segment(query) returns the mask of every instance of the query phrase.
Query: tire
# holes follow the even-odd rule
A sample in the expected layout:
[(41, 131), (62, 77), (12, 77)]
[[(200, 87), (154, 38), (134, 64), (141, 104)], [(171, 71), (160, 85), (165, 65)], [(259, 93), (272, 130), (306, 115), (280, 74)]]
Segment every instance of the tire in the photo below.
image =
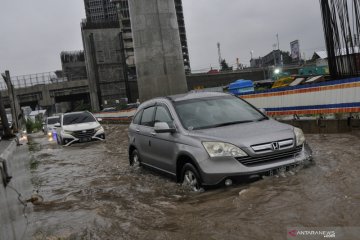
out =
[(181, 180), (183, 186), (190, 189), (190, 190), (195, 192), (199, 192), (203, 191), (202, 185), (202, 181), (200, 176), (197, 170), (194, 166), (194, 165), (190, 163), (186, 163), (183, 167), (182, 169)]
[(134, 167), (135, 168), (140, 166), (141, 164), (140, 157), (138, 151), (139, 150), (134, 149), (131, 153), (129, 161), (130, 161), (130, 166)]

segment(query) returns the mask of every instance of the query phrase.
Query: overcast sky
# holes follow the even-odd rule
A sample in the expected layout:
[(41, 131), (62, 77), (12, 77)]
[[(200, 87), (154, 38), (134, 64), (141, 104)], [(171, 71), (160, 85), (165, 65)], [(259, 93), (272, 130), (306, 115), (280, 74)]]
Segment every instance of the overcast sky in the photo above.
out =
[[(280, 48), (285, 51), (290, 51), (290, 42), (299, 38), (301, 51), (309, 58), (315, 50), (324, 50), (325, 46), (323, 34), (319, 1), (315, 0), (256, 0), (183, 0), (185, 19), (190, 55), (191, 66), (193, 70), (206, 69), (210, 67), (218, 67), (217, 41), (221, 43), (222, 57), (230, 64), (234, 64), (238, 57), (243, 64), (249, 65), (251, 49), (255, 57), (263, 56), (272, 50), (273, 45), (276, 41), (276, 34), (279, 33)], [(85, 16), (83, 0), (1, 0), (0, 11), (0, 73), (8, 69), (13, 76), (27, 74), (45, 72), (61, 69), (60, 52), (65, 51), (78, 50), (83, 49), (81, 35), (80, 22)]]

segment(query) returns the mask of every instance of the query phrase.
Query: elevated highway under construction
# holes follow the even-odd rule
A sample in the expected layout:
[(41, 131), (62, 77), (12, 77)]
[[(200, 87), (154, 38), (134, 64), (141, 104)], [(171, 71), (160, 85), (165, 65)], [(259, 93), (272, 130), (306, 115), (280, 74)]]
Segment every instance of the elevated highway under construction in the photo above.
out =
[[(15, 94), (21, 106), (31, 106), (34, 110), (37, 106), (46, 109), (53, 109), (55, 104), (64, 102), (85, 101), (83, 102), (89, 104), (91, 103), (90, 99), (98, 97), (95, 90), (91, 89), (86, 75), (83, 79), (70, 81), (66, 78), (62, 77), (57, 77), (55, 73), (41, 73), (39, 74), (35, 74), (16, 77), (11, 77), (15, 90)], [(220, 72), (215, 74), (207, 73), (190, 74), (186, 76), (187, 83), (189, 91), (194, 89), (203, 88), (208, 88), (224, 86), (239, 79), (249, 79), (254, 81), (266, 79), (271, 77), (271, 71), (267, 68), (250, 68), (244, 70)], [(7, 89), (4, 83), (0, 83), (1, 94), (5, 107), (10, 107), (9, 97)], [(138, 87), (136, 81), (130, 81), (129, 83), (132, 96), (138, 96)], [(293, 73), (297, 73), (300, 66), (286, 67), (286, 71)]]

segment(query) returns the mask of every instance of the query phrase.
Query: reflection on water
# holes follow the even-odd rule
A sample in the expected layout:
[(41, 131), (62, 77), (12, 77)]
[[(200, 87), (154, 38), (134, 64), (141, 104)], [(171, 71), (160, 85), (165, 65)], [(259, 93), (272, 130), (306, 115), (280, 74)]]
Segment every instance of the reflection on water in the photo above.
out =
[(42, 203), (34, 206), (33, 223), (34, 239), (55, 238), (74, 239), (272, 239), (285, 239), (287, 226), (354, 226), (360, 222), (360, 215), (357, 209), (360, 209), (360, 179), (358, 175), (360, 171), (360, 163), (357, 159), (360, 153), (360, 149), (355, 143), (360, 141), (358, 136), (349, 134), (333, 135), (307, 135), (308, 140), (312, 146), (317, 164), (305, 169), (296, 169), (260, 181), (198, 193), (189, 192), (170, 179), (144, 169), (132, 169), (128, 166), (127, 145), (127, 128), (123, 126), (106, 126), (107, 141), (83, 144), (75, 144), (70, 147), (62, 147), (43, 136), (35, 136), (30, 140), (41, 145), (32, 154), (40, 162), (32, 174), (38, 185), (38, 193), (45, 199)]

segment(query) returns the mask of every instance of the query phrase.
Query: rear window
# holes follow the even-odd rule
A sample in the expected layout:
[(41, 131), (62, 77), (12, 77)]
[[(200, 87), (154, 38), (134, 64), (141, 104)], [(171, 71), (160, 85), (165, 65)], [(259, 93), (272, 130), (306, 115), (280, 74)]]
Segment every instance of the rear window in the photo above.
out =
[(83, 112), (85, 113), (78, 113), (74, 114), (64, 115), (63, 120), (63, 125), (67, 125), (78, 124), (83, 123), (96, 122), (95, 118), (89, 113), (87, 112)]
[(55, 118), (48, 118), (47, 120), (47, 124), (53, 125), (57, 123), (59, 123), (59, 117)]

